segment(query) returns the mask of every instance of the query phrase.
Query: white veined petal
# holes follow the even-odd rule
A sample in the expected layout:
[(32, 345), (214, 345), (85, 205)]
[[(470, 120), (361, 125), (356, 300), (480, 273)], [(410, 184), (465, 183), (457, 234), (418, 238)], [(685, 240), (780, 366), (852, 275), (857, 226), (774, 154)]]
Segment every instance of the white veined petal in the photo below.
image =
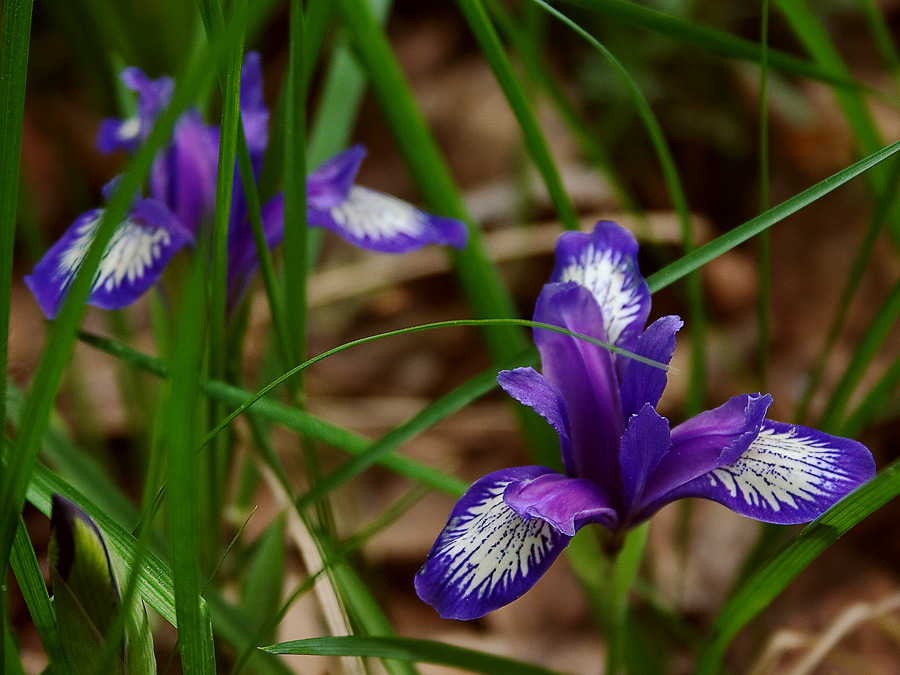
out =
[(425, 227), (427, 215), (410, 204), (395, 197), (360, 186), (355, 185), (350, 189), (347, 199), (337, 206), (330, 209), (330, 215), (338, 225), (354, 238), (376, 241), (393, 239), (402, 234), (413, 239), (421, 235)]
[(637, 321), (641, 321), (646, 300), (640, 275), (631, 258), (618, 249), (610, 248), (597, 248), (593, 243), (581, 249), (577, 257), (571, 257), (566, 266), (562, 268), (559, 278), (560, 282), (574, 282), (589, 288), (601, 309), (609, 343), (616, 344), (625, 329)]
[(93, 291), (101, 288), (111, 293), (124, 282), (132, 284), (141, 281), (150, 270), (156, 271), (164, 250), (173, 242), (170, 233), (162, 228), (145, 226), (131, 219), (126, 219), (117, 229), (108, 243), (94, 280)]
[(770, 522), (804, 522), (812, 519), (874, 474), (874, 462), (866, 447), (851, 440), (832, 436), (807, 428), (766, 421), (758, 436), (738, 459), (696, 480), (709, 482), (700, 495), (720, 501), (739, 513)]
[(525, 467), (491, 475), (475, 483), (460, 501), (416, 578), (416, 588), (421, 598), (436, 607), (444, 618), (469, 619), (476, 618), (513, 601), (529, 589), (550, 566), (570, 539), (541, 518), (525, 518), (519, 515), (504, 502), (503, 495), (511, 479), (500, 475), (516, 472), (523, 479), (533, 478), (550, 470), (539, 467)]

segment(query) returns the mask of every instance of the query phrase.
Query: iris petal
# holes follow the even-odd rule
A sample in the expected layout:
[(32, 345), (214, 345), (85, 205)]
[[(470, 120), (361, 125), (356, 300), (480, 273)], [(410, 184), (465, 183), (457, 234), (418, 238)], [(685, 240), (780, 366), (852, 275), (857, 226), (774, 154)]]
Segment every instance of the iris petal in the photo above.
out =
[(327, 210), (340, 204), (346, 200), (352, 187), (361, 163), (367, 154), (365, 148), (360, 145), (354, 145), (322, 163), (319, 167), (309, 174), (307, 178), (307, 197), (310, 208), (320, 210)]
[[(95, 276), (88, 303), (105, 309), (118, 309), (131, 304), (157, 281), (167, 263), (181, 247), (193, 239), (164, 205), (152, 198), (139, 201), (113, 234), (104, 252)], [(45, 314), (51, 319), (55, 316), (68, 289), (93, 242), (103, 211), (96, 209), (83, 214), (48, 251), (25, 280)]]
[(309, 208), (308, 219), (310, 225), (330, 229), (352, 244), (366, 249), (389, 253), (404, 253), (416, 250), (428, 244), (447, 244), (459, 249), (464, 248), (467, 240), (467, 228), (461, 221), (434, 216), (418, 209), (405, 201), (364, 187), (353, 185), (343, 202), (326, 210)]
[(625, 523), (634, 512), (644, 490), (647, 480), (669, 451), (671, 444), (668, 420), (658, 414), (651, 404), (647, 402), (638, 414), (632, 416), (622, 437), (620, 451), (620, 459), (623, 490), (622, 494), (620, 515)]
[[(627, 420), (630, 416), (639, 412), (647, 402), (656, 407), (667, 383), (667, 372), (664, 368), (625, 357), (624, 355), (616, 355), (620, 365), (624, 364), (622, 370), (621, 401), (623, 417)], [(649, 326), (640, 337), (633, 352), (663, 365), (669, 365), (675, 349), (675, 334), (684, 324), (678, 316), (667, 316), (659, 319)]]
[(505, 503), (504, 494), (510, 484), (533, 479), (546, 474), (558, 475), (549, 468), (531, 466), (503, 470), (490, 474), (475, 482), (453, 508), (447, 524), (438, 537), (424, 564), (415, 577), (415, 587), (419, 597), (436, 608), (442, 617), (465, 620), (478, 618), (513, 601), (530, 589), (552, 564), (571, 539), (547, 522), (537, 518), (523, 518)]
[(568, 416), (562, 395), (557, 387), (549, 380), (529, 366), (512, 370), (501, 371), (498, 375), (497, 380), (501, 387), (512, 397), (521, 403), (531, 408), (548, 422), (559, 435), (563, 462), (566, 471), (571, 474), (575, 472), (575, 466), (570, 437)]
[(650, 292), (637, 266), (638, 243), (627, 230), (610, 221), (602, 221), (597, 223), (592, 233), (566, 232), (559, 238), (556, 248), (556, 263), (551, 282), (575, 282), (589, 289), (601, 308), (607, 336), (594, 336), (631, 351), (646, 323), (650, 308)]
[[(619, 471), (618, 464), (619, 440), (624, 429), (619, 400), (618, 381), (609, 350), (584, 340), (546, 329), (536, 328), (533, 336), (541, 355), (543, 373), (559, 390), (568, 412), (574, 470), (568, 470), (571, 475), (592, 480), (604, 486), (610, 495), (618, 491)], [(539, 297), (534, 314), (535, 321), (550, 324), (593, 337), (605, 336), (600, 308), (587, 288), (572, 282), (547, 284)]]
[(861, 444), (853, 440), (829, 435), (809, 428), (765, 420), (758, 436), (740, 457), (701, 476), (673, 491), (668, 500), (689, 496), (706, 498), (721, 503), (739, 514), (766, 522), (788, 524), (807, 522), (817, 517), (846, 494), (874, 476), (875, 466), (871, 453)]
[(617, 520), (617, 513), (611, 506), (609, 498), (598, 485), (588, 480), (571, 478), (555, 473), (549, 473), (530, 480), (511, 483), (504, 492), (504, 502), (523, 518), (538, 518), (547, 522), (567, 536), (574, 536), (578, 529), (587, 523), (602, 523), (612, 528)]

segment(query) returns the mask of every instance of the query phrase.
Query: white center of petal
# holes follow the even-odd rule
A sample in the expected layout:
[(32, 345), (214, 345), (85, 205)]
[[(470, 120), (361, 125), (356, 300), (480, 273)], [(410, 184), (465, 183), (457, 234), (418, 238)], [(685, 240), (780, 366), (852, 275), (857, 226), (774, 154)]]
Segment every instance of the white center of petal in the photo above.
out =
[(639, 314), (641, 310), (641, 285), (636, 282), (640, 277), (631, 260), (616, 250), (604, 249), (596, 249), (593, 244), (583, 249), (578, 258), (572, 258), (562, 271), (560, 281), (565, 282), (575, 282), (589, 289), (600, 306), (609, 343), (616, 344), (622, 333)]
[(353, 186), (344, 202), (330, 210), (331, 217), (354, 237), (378, 240), (403, 235), (414, 237), (420, 234), (423, 228), (423, 213), (408, 203), (391, 196), (359, 186)]
[(447, 581), (458, 588), (460, 596), (476, 595), (481, 598), (499, 586), (505, 586), (520, 576), (524, 576), (550, 552), (552, 527), (541, 519), (523, 519), (505, 504), (502, 496), (507, 484), (503, 482), (490, 489), (483, 500), (471, 508), (466, 516), (452, 520), (444, 532), (440, 554), (448, 559)]
[[(157, 227), (149, 227), (132, 219), (126, 219), (116, 229), (106, 247), (94, 280), (92, 290), (103, 288), (107, 291), (112, 291), (124, 281), (131, 283), (142, 278), (148, 268), (162, 255), (163, 249), (171, 243), (171, 237), (168, 231)], [(95, 217), (85, 222), (77, 229), (77, 237), (72, 244), (60, 257), (57, 273), (57, 277), (72, 277), (84, 259), (93, 240), (102, 212)]]
[(132, 117), (122, 123), (116, 131), (116, 136), (119, 140), (124, 141), (132, 140), (137, 137), (140, 131), (141, 125), (140, 119), (136, 117)]
[(709, 476), (712, 486), (720, 481), (733, 497), (739, 493), (749, 505), (771, 508), (776, 513), (784, 505), (794, 509), (798, 508), (798, 500), (815, 501), (816, 497), (832, 494), (836, 485), (852, 479), (841, 465), (843, 451), (820, 440), (801, 435), (800, 430), (793, 428), (786, 432), (778, 432), (774, 429), (764, 428), (741, 457), (734, 462), (713, 471)]

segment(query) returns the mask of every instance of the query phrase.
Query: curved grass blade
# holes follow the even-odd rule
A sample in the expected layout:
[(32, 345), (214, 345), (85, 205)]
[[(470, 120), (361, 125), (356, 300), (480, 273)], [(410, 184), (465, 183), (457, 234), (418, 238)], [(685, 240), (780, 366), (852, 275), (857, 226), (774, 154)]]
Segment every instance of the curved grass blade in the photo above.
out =
[[(730, 58), (761, 62), (763, 50), (759, 44), (679, 17), (675, 17), (625, 0), (567, 0), (569, 3), (602, 15), (670, 37), (686, 44)], [(838, 73), (821, 65), (782, 51), (770, 50), (768, 57), (770, 66), (787, 73), (807, 77), (848, 89), (864, 89), (847, 73)]]
[[(497, 271), (490, 263), (480, 231), (473, 227), (445, 161), (417, 105), (384, 32), (365, 0), (337, 0), (335, 4), (361, 63), (368, 75), (374, 91), (381, 102), (383, 111), (424, 199), (432, 212), (470, 222), (468, 246), (461, 252), (451, 251), (456, 272), (473, 313), (480, 317), (513, 317), (516, 313), (513, 303)], [(523, 332), (507, 326), (487, 329), (484, 334), (493, 357), (498, 360), (511, 358), (527, 347)]]
[(577, 214), (565, 190), (548, 144), (526, 94), (501, 44), (495, 29), (480, 0), (456, 0), (479, 44), (483, 54), (493, 72), (522, 131), (528, 151), (541, 174), (552, 202), (564, 228), (568, 230), (579, 230)]
[[(253, 413), (262, 419), (285, 427), (352, 454), (360, 454), (370, 447), (370, 440), (310, 414), (267, 398), (262, 398), (253, 405)], [(400, 455), (388, 455), (378, 462), (384, 467), (450, 495), (460, 496), (468, 485), (454, 477)], [(86, 343), (158, 377), (168, 378), (170, 373), (161, 361), (106, 338), (83, 333), (80, 338)], [(224, 383), (205, 380), (201, 384), (205, 393), (232, 406), (240, 406), (253, 396), (252, 392)]]
[(855, 389), (878, 352), (900, 315), (900, 282), (898, 282), (879, 308), (877, 313), (862, 339), (855, 346), (852, 357), (827, 404), (819, 425), (824, 430), (836, 430), (840, 418)]
[(169, 496), (168, 502), (169, 546), (174, 580), (175, 608), (178, 621), (182, 668), (190, 675), (213, 674), (215, 670), (211, 631), (202, 607), (198, 529), (198, 490), (195, 479), (195, 453), (200, 371), (203, 354), (206, 307), (203, 290), (204, 255), (196, 256), (178, 314), (172, 383), (165, 409), (166, 424), (162, 436), (167, 456)]
[(767, 211), (711, 241), (648, 277), (647, 282), (652, 293), (662, 289), (719, 256), (753, 237), (875, 166), (896, 153), (900, 150), (900, 140), (874, 153), (829, 177)]
[[(132, 198), (149, 172), (153, 157), (169, 136), (177, 116), (188, 104), (211, 72), (227, 41), (238, 28), (230, 23), (225, 33), (190, 63), (183, 77), (178, 81), (169, 107), (160, 116), (147, 141), (133, 157), (98, 226), (94, 240), (70, 288), (60, 313), (52, 325), (34, 377), (34, 384), (24, 404), (15, 451), (11, 453), (7, 469), (0, 478), (0, 502), (6, 506), (0, 514), (0, 569), (6, 568), (16, 525), (16, 515), (20, 512), (36, 461), (37, 454), (46, 430), (63, 371), (74, 343), (77, 328), (103, 252), (117, 224), (124, 216)], [(257, 20), (271, 4), (271, 0), (263, 0), (253, 4), (252, 19)]]
[[(613, 68), (626, 88), (646, 129), (661, 166), (668, 191), (678, 218), (683, 248), (688, 255), (696, 249), (690, 221), (690, 215), (686, 197), (675, 162), (659, 123), (646, 99), (629, 73), (606, 47), (572, 20), (542, 0), (531, 0), (536, 4), (572, 29), (599, 51)], [(706, 317), (699, 274), (687, 274), (686, 285), (693, 338), (691, 342), (691, 366), (687, 398), (685, 406), (687, 415), (693, 415), (703, 410), (703, 393), (705, 389), (705, 353)]]
[(900, 358), (897, 358), (891, 365), (840, 427), (840, 434), (849, 437), (856, 437), (862, 430), (867, 425), (881, 413), (889, 402), (892, 394), (900, 384)]
[(54, 673), (60, 674), (69, 673), (68, 662), (62, 646), (56, 618), (36, 556), (23, 521), (20, 516), (11, 557), (11, 564), (21, 592), (41, 642)]
[(326, 637), (292, 641), (261, 648), (267, 652), (275, 654), (349, 656), (375, 657), (436, 664), (491, 675), (558, 675), (554, 671), (520, 661), (433, 641), (402, 638), (349, 636), (351, 637)]
[(695, 672), (699, 675), (712, 675), (719, 672), (722, 659), (732, 639), (748, 622), (760, 612), (802, 571), (820, 554), (855, 525), (900, 494), (900, 459), (879, 473), (876, 477), (847, 496), (806, 527), (762, 568), (748, 579), (729, 600), (716, 619), (713, 629), (701, 654)]

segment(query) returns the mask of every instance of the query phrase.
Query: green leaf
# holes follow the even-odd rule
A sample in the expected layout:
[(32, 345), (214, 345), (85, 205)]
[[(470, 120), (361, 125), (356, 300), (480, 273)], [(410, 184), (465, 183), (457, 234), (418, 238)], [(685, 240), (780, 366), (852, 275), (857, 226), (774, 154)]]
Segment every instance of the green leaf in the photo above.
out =
[[(762, 47), (756, 43), (682, 18), (669, 15), (626, 0), (566, 0), (571, 4), (584, 8), (604, 16), (647, 29), (659, 34), (668, 36), (689, 45), (728, 57), (756, 62), (762, 62)], [(853, 78), (843, 73), (837, 74), (832, 70), (782, 51), (770, 50), (768, 58), (770, 66), (785, 72), (827, 82), (838, 86), (857, 89), (862, 88)]]
[(496, 32), (480, 0), (456, 0), (481, 48), (483, 54), (501, 87), (522, 131), (527, 149), (540, 173), (559, 217), (564, 227), (569, 230), (579, 230), (577, 214), (566, 192), (548, 144), (540, 127), (539, 121), (507, 56)]
[[(281, 513), (269, 526), (258, 542), (257, 549), (242, 589), (242, 606), (249, 621), (248, 628), (255, 632), (262, 626), (266, 625), (273, 609), (280, 605), (285, 575), (285, 516)], [(272, 634), (261, 636), (263, 641), (271, 639)]]
[(69, 672), (69, 666), (62, 644), (56, 618), (39, 565), (38, 561), (24, 524), (20, 517), (11, 558), (11, 566), (39, 637), (55, 673), (60, 674)]
[(896, 142), (876, 152), (829, 177), (745, 223), (731, 230), (646, 278), (652, 293), (670, 285), (679, 279), (779, 222), (872, 168), (896, 153), (900, 150), (900, 142)]
[(765, 566), (749, 577), (728, 601), (719, 614), (699, 659), (696, 672), (701, 675), (712, 675), (720, 670), (721, 661), (732, 639), (748, 622), (771, 603), (783, 589), (821, 553), (855, 525), (900, 494), (900, 459), (891, 464), (874, 478), (841, 500), (817, 519), (808, 525), (784, 547)]
[(384, 638), (350, 636), (315, 638), (286, 642), (263, 648), (267, 652), (281, 654), (379, 657), (385, 659), (393, 659), (436, 664), (488, 675), (554, 675), (554, 671), (523, 662), (469, 649), (432, 641), (406, 638)]
[(198, 498), (195, 477), (196, 420), (199, 407), (199, 379), (204, 346), (205, 308), (203, 288), (204, 256), (200, 255), (195, 258), (177, 319), (175, 350), (172, 367), (173, 377), (164, 415), (166, 421), (163, 438), (169, 470), (168, 491), (169, 548), (171, 557), (182, 666), (185, 673), (195, 675), (215, 672), (209, 661), (211, 654), (207, 644), (207, 628), (203, 617), (198, 542)]

